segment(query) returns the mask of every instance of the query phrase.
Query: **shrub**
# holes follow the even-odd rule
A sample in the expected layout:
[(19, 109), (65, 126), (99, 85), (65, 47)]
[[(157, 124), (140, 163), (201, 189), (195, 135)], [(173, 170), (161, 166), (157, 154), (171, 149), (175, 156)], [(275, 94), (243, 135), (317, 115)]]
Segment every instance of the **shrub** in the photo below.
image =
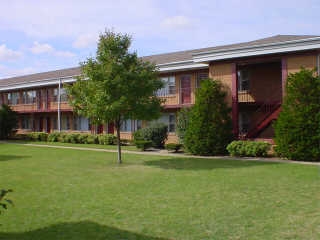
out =
[(88, 144), (95, 144), (99, 143), (98, 138), (98, 136), (97, 135), (89, 134), (88, 133), (86, 140), (85, 138), (85, 142), (83, 143)]
[(87, 139), (89, 135), (90, 134), (79, 134), (78, 137), (78, 143), (82, 144), (86, 143)]
[(28, 139), (32, 140), (33, 141), (47, 141), (48, 135), (48, 133), (42, 132), (32, 132), (27, 134)]
[(137, 148), (142, 150), (143, 151), (144, 151), (149, 148), (152, 147), (152, 141), (144, 140), (138, 140), (134, 142)]
[(98, 140), (99, 144), (104, 145), (112, 145), (116, 143), (116, 136), (115, 136), (112, 134), (100, 134), (102, 135), (98, 135)]
[(182, 144), (170, 143), (168, 144), (166, 144), (165, 147), (168, 151), (172, 151), (177, 152), (180, 150), (183, 145)]
[(185, 133), (187, 129), (189, 122), (190, 112), (192, 108), (183, 108), (178, 112), (177, 117), (176, 128), (176, 132), (179, 138), (180, 143), (183, 143), (185, 135)]
[(265, 142), (245, 141), (233, 141), (227, 146), (227, 150), (231, 156), (238, 156), (243, 157), (241, 156), (254, 157), (266, 157), (271, 147), (270, 143)]
[(48, 135), (47, 141), (50, 142), (57, 142), (59, 141), (60, 133), (58, 132), (53, 132), (49, 134)]
[(153, 147), (163, 148), (164, 146), (165, 140), (167, 139), (168, 133), (168, 126), (162, 123), (151, 123), (150, 126), (146, 127), (147, 128), (140, 129), (134, 133), (134, 139), (135, 141), (140, 140), (151, 141)]
[(14, 131), (17, 126), (17, 114), (7, 105), (3, 104), (0, 108), (0, 139), (7, 139)]
[(68, 134), (63, 134), (63, 142), (68, 143), (79, 143), (78, 136), (79, 138), (79, 134), (77, 133), (66, 133)]
[(214, 155), (226, 153), (226, 146), (231, 142), (233, 137), (232, 130), (232, 123), (230, 113), (230, 109), (225, 101), (227, 94), (223, 87), (222, 83), (216, 80), (206, 80), (201, 83), (201, 87), (196, 91), (196, 101), (190, 113), (190, 117), (184, 138), (184, 146), (190, 153), (200, 155)]
[(290, 159), (308, 161), (320, 161), (320, 93), (320, 78), (314, 70), (308, 70), (302, 68), (299, 72), (289, 75), (287, 81), (286, 88), (286, 92), (282, 106), (282, 110), (275, 124), (275, 133), (276, 151), (279, 156)]

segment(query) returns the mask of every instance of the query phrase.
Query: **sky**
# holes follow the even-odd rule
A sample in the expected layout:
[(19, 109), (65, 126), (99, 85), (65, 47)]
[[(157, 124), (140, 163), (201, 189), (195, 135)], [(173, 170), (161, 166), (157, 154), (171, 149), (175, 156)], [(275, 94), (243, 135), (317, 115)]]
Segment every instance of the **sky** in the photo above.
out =
[(49, 0), (1, 0), (0, 23), (0, 78), (10, 77), (78, 66), (89, 57), (94, 57), (96, 49), (98, 37), (105, 29), (111, 29), (117, 32), (130, 34), (133, 39), (131, 50), (137, 52), (139, 56), (143, 56), (169, 52), (215, 46), (254, 40), (279, 34), (290, 35), (320, 35), (319, 22), (320, 0), (262, 0), (199, 0), (195, 1), (183, 0), (115, 0), (111, 1), (107, 0)]

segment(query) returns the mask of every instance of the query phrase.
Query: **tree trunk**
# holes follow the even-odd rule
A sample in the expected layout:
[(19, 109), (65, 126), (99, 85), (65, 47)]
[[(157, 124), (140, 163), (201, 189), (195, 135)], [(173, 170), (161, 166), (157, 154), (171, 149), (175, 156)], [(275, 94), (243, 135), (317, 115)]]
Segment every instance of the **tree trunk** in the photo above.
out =
[(121, 154), (121, 149), (120, 134), (120, 121), (116, 121), (115, 125), (116, 125), (117, 138), (117, 142), (118, 158), (118, 163), (120, 164), (122, 163)]

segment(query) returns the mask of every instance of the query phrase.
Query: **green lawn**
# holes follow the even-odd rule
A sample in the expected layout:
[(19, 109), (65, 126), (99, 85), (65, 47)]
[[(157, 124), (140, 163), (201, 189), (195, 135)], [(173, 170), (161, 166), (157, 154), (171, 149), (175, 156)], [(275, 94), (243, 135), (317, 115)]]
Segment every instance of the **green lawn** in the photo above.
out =
[(116, 164), (116, 153), (111, 153), (34, 147), (8, 144), (0, 144), (0, 188), (11, 188), (15, 191), (10, 196), (16, 205), (0, 215), (0, 239), (12, 240), (29, 239), (56, 239), (69, 240), (96, 239), (129, 240), (210, 239), (320, 239), (320, 171), (318, 167), (305, 165), (219, 160), (180, 158), (127, 154), (123, 156), (124, 163), (121, 167)]
[[(117, 150), (117, 145), (109, 145), (91, 144), (81, 144), (69, 143), (55, 142), (37, 141), (32, 141), (14, 140), (10, 140), (9, 143), (31, 144), (49, 145), (60, 146), (73, 147), (92, 148), (104, 149), (111, 150)], [(136, 146), (124, 146), (126, 145), (122, 146), (121, 147), (122, 150), (133, 151), (142, 151), (138, 149), (137, 150)]]

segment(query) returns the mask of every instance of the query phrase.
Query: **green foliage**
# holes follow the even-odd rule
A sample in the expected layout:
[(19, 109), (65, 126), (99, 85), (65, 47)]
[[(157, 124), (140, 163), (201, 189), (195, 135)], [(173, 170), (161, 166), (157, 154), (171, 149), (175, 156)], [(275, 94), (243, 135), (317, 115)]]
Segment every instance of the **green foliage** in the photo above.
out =
[(48, 134), (48, 136), (47, 141), (50, 142), (58, 142), (60, 134), (59, 132), (55, 132)]
[(78, 114), (90, 118), (93, 124), (97, 124), (109, 122), (114, 122), (117, 131), (118, 156), (119, 163), (121, 163), (120, 133), (121, 121), (128, 119), (133, 119), (150, 120), (159, 117), (162, 101), (154, 93), (163, 86), (163, 82), (159, 79), (155, 64), (139, 59), (136, 52), (129, 52), (129, 48), (131, 44), (131, 36), (124, 34), (119, 34), (111, 31), (107, 31), (100, 35), (96, 54), (96, 58), (89, 58), (81, 64), (82, 75), (78, 77), (77, 82), (67, 89), (70, 103)]
[(48, 135), (48, 133), (42, 132), (30, 132), (32, 133), (27, 133), (27, 138), (34, 141), (47, 141)]
[(112, 145), (116, 143), (116, 137), (112, 134), (101, 134), (97, 136), (99, 137), (98, 138), (99, 144), (104, 145)]
[(290, 159), (306, 161), (320, 161), (320, 77), (316, 75), (315, 71), (302, 68), (299, 72), (289, 75), (287, 80), (286, 93), (282, 106), (282, 110), (275, 124), (275, 132), (276, 152), (282, 157)]
[(223, 86), (220, 81), (208, 79), (202, 82), (201, 86), (196, 93), (196, 102), (190, 113), (189, 121), (184, 138), (184, 146), (190, 153), (200, 155), (211, 155), (224, 154), (226, 151), (226, 146), (231, 142), (233, 137), (232, 130), (232, 123), (230, 115), (230, 109), (225, 102), (227, 94), (225, 90), (224, 92)]
[(165, 147), (168, 151), (172, 151), (177, 152), (180, 150), (183, 145), (182, 144), (170, 143), (168, 144), (166, 144)]
[[(1, 189), (0, 192), (0, 208), (2, 208), (2, 209), (6, 210), (8, 206), (8, 204), (13, 205), (13, 204), (12, 200), (11, 200), (7, 198), (6, 197), (8, 193), (12, 192), (12, 189), (7, 189), (9, 190), (3, 189)], [(1, 209), (0, 210), (0, 214), (2, 213)]]
[(87, 136), (87, 137), (84, 143), (89, 144), (97, 144), (98, 142), (98, 137), (99, 136), (90, 134), (88, 135)]
[(149, 148), (152, 147), (152, 141), (144, 140), (138, 140), (134, 141), (134, 142), (137, 148), (142, 150), (143, 151), (144, 151)]
[(163, 148), (168, 135), (168, 126), (162, 123), (155, 122), (153, 123), (152, 123), (147, 127), (140, 129), (134, 133), (134, 140), (147, 140), (152, 142), (152, 146), (155, 147), (159, 148)]
[(269, 143), (265, 142), (245, 141), (232, 141), (227, 147), (228, 152), (231, 156), (235, 156), (260, 157), (266, 157), (268, 154), (269, 149), (270, 151), (271, 146)]
[(186, 130), (187, 130), (191, 108), (183, 108), (178, 112), (177, 117), (176, 128), (176, 132), (179, 138), (179, 140), (182, 144), (184, 139), (184, 138)]
[(1, 108), (0, 109), (0, 139), (6, 139), (10, 136), (17, 126), (17, 116), (16, 112), (12, 111), (12, 110), (8, 105), (2, 104)]

